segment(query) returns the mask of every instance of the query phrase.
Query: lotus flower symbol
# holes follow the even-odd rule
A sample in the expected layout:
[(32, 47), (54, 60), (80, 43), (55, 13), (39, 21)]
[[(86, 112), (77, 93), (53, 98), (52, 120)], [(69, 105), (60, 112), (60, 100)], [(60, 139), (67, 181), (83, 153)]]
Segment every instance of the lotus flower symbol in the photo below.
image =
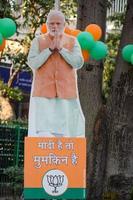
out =
[(54, 187), (54, 191), (53, 189), (52, 193), (58, 193), (57, 188), (58, 187), (62, 186), (64, 181), (64, 175), (47, 175), (47, 181), (49, 185), (49, 186)]
[(62, 170), (56, 169), (50, 169), (52, 170), (48, 170), (44, 175), (42, 181), (42, 185), (46, 193), (52, 196), (57, 196), (61, 195), (67, 190), (68, 186), (68, 179), (66, 175)]

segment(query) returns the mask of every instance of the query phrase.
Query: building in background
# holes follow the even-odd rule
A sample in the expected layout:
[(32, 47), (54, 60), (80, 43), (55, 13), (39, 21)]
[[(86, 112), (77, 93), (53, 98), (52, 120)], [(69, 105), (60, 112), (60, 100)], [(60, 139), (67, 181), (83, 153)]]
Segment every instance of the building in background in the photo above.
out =
[(112, 23), (109, 19), (108, 21), (108, 18), (113, 16), (117, 14), (120, 14), (124, 12), (127, 4), (127, 0), (113, 0), (112, 2), (112, 6), (111, 4), (110, 8), (107, 9), (107, 32), (111, 32), (112, 31), (114, 26), (113, 21)]

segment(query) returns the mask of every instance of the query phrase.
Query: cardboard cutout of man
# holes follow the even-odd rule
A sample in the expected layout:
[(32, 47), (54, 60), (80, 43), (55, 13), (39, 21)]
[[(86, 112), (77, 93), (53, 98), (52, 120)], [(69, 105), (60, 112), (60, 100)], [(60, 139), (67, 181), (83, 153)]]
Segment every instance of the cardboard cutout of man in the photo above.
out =
[(68, 35), (64, 33), (65, 22), (65, 18), (62, 12), (55, 10), (51, 10), (47, 18), (47, 26), (48, 32), (43, 35), (33, 39), (31, 47), (29, 52), (28, 59), (28, 64), (31, 68), (33, 72), (33, 80), (30, 101), (29, 115), (29, 119), (28, 136), (37, 137), (75, 137), (79, 136), (84, 137), (85, 135), (85, 121), (80, 104), (78, 95), (77, 82), (77, 75), (76, 71), (83, 66), (83, 62), (84, 63), (80, 47), (76, 38), (72, 36)]

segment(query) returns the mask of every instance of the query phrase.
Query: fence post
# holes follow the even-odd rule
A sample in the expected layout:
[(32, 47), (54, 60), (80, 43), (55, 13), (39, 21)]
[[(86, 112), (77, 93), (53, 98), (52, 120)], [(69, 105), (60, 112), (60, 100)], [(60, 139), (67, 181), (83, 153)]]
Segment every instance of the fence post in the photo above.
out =
[(17, 140), (16, 152), (16, 156), (15, 165), (18, 166), (19, 162), (19, 156), (20, 142), (20, 125), (18, 125), (16, 126)]

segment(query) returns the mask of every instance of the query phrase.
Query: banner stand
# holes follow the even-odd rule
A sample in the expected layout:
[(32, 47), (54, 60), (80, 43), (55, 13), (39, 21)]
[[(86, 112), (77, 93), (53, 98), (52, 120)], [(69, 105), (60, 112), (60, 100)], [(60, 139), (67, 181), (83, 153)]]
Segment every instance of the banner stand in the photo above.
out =
[(58, 138), (52, 137), (48, 138), (40, 137), (25, 137), (25, 146), (24, 169), (24, 199), (28, 200), (29, 199), (86, 199), (86, 138), (64, 138), (66, 137)]

